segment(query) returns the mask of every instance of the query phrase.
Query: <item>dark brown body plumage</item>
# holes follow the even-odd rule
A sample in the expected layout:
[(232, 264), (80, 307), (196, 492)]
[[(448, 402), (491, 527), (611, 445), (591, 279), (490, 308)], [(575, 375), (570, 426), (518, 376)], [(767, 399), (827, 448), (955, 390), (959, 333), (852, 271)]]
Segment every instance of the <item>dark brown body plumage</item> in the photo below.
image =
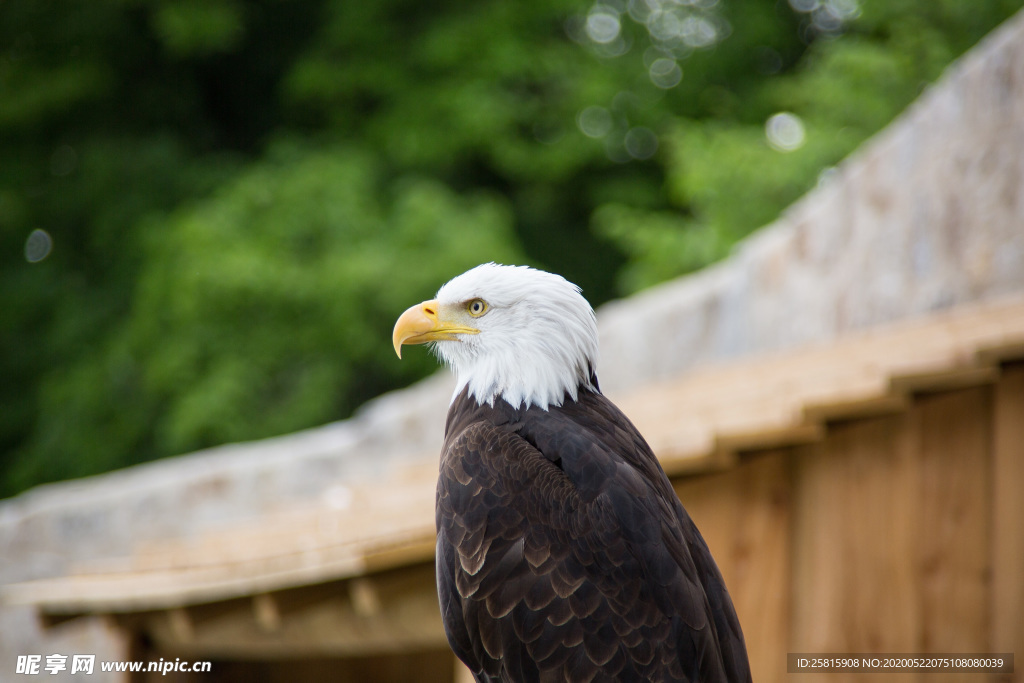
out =
[(680, 503), (648, 445), (627, 418), (599, 392), (582, 389), (578, 399), (547, 411), (534, 407), (516, 410), (500, 398), (492, 406), (479, 404), (463, 392), (450, 406), (437, 491), (437, 580), (444, 627), (453, 650), (481, 681), (750, 681), (750, 673), (739, 623), (722, 579), (702, 537)]

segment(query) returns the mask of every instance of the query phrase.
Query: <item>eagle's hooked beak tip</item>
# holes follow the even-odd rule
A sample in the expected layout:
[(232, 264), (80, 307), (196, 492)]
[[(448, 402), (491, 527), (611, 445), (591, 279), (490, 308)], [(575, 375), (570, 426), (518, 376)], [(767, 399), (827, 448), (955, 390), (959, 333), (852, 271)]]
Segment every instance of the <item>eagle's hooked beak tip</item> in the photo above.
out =
[(438, 301), (431, 300), (414, 305), (401, 314), (396, 322), (393, 332), (393, 346), (399, 359), (402, 359), (402, 345), (408, 343), (424, 343), (430, 340), (432, 333), (438, 332), (439, 324), (437, 313), (438, 309)]

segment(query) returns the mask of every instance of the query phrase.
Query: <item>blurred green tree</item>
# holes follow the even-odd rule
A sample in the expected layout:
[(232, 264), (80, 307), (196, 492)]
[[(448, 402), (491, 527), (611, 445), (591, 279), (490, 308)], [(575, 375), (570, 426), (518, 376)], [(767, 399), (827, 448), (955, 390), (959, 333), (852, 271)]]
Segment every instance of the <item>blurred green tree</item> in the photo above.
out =
[[(696, 269), (724, 257), (737, 241), (775, 218), (779, 212), (819, 182), (825, 172), (902, 111), (956, 57), (1023, 4), (1016, 0), (969, 3), (866, 0), (790, 0), (789, 6), (802, 17), (799, 30), (810, 45), (799, 61), (788, 70), (772, 44), (746, 45), (764, 61), (757, 67), (767, 78), (722, 81), (703, 92), (718, 101), (717, 111), (676, 116), (667, 124), (663, 139), (667, 207), (648, 208), (629, 202), (607, 202), (592, 213), (592, 230), (615, 242), (629, 257), (618, 273), (619, 292), (628, 293)], [(795, 124), (793, 144), (773, 144), (771, 127), (776, 122)]]
[[(1024, 3), (1020, 0), (686, 0), (573, 0), (427, 4), (405, 0), (354, 3), (341, 0), (68, 0), (58, 6), (38, 0), (0, 2), (0, 339), (0, 496), (39, 482), (87, 474), (227, 441), (269, 436), (347, 416), (362, 400), (423, 375), (434, 366), (423, 357), (411, 364), (392, 362), (386, 338), (395, 314), (457, 272), (484, 260), (528, 261), (566, 274), (596, 303), (708, 264), (818, 181), (819, 174), (892, 118), (950, 61)], [(770, 142), (765, 131), (777, 124), (780, 141)]]
[(130, 311), (78, 364), (46, 373), (39, 393), (44, 410), (27, 448), (33, 457), (20, 459), (9, 474), (18, 485), (53, 476), (76, 476), (166, 453), (179, 453), (215, 444), (286, 433), (349, 414), (362, 400), (420, 377), (437, 366), (422, 354), (398, 364), (387, 341), (396, 314), (417, 297), (428, 298), (453, 270), (469, 269), (486, 253), (501, 261), (521, 261), (505, 200), (483, 194), (459, 196), (431, 178), (410, 176), (387, 181), (373, 156), (349, 147), (310, 150), (298, 144), (276, 144), (265, 160), (251, 165), (207, 198), (151, 219)]

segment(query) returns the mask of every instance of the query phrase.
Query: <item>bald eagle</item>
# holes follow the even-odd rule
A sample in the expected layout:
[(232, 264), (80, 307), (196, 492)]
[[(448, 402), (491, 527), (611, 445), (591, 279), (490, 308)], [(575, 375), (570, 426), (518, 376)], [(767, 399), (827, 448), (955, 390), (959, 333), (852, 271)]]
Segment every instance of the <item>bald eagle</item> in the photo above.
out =
[(429, 344), (455, 372), (458, 382), (447, 416), (436, 497), (436, 575), (444, 629), (453, 650), (480, 681), (750, 681), (750, 672), (741, 628), (723, 579), (706, 545), (647, 443), (623, 413), (600, 392), (596, 371), (598, 346), (595, 314), (578, 287), (559, 276), (527, 267), (490, 264), (476, 267), (442, 286), (435, 299), (409, 307), (396, 322), (392, 341), (400, 358), (402, 344)]

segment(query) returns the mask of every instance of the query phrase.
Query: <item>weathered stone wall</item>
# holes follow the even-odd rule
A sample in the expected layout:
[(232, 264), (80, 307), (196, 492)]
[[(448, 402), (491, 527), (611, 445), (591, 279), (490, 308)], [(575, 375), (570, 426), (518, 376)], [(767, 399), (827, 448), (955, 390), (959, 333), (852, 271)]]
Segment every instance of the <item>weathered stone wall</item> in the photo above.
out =
[[(601, 308), (599, 315), (602, 349), (600, 372), (603, 388), (613, 394), (685, 371), (694, 365), (827, 340), (855, 330), (1024, 289), (1024, 14), (1015, 17), (959, 62), (895, 122), (838, 167), (821, 186), (790, 208), (778, 221), (738, 246), (734, 254), (722, 264)], [(127, 555), (139, 541), (188, 535), (238, 519), (272, 513), (276, 508), (329, 495), (338, 481), (353, 486), (403, 462), (436, 457), (452, 381), (441, 374), (410, 389), (375, 400), (351, 420), (264, 442), (234, 445), (154, 463), (90, 479), (45, 486), (0, 504), (0, 584), (63, 574), (82, 560)], [(102, 624), (80, 620), (44, 634), (27, 608), (0, 606), (0, 680), (13, 678), (16, 654), (95, 653), (101, 658), (123, 658), (116, 640)]]

